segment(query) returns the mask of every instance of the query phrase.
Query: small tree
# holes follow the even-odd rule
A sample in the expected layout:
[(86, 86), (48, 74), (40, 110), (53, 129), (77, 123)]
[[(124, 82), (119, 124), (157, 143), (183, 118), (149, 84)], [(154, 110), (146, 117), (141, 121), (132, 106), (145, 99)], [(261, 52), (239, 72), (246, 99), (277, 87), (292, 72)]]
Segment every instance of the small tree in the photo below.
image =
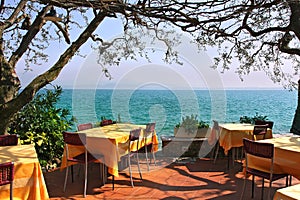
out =
[(62, 132), (71, 128), (74, 123), (74, 118), (70, 116), (70, 113), (68, 109), (56, 108), (56, 103), (57, 103), (62, 92), (62, 88), (57, 86), (52, 90), (43, 90), (35, 96), (32, 102), (31, 102), (21, 109), (17, 114), (10, 126), (9, 131), (11, 133), (18, 134), (20, 138), (21, 144), (34, 144), (38, 155), (39, 160), (41, 165), (47, 169), (49, 169), (56, 166), (59, 162), (63, 153), (63, 144)]

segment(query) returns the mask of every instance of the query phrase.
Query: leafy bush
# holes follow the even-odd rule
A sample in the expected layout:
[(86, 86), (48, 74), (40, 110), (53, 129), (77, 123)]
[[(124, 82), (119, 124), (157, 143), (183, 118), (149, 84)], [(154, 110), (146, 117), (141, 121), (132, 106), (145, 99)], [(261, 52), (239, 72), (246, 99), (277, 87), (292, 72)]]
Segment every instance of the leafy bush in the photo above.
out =
[(260, 120), (260, 121), (264, 121), (268, 120), (267, 117), (267, 116), (262, 115), (258, 115), (258, 113), (256, 113), (255, 116), (251, 117), (247, 116), (244, 116), (240, 117), (240, 123), (246, 123), (255, 124), (255, 121)]
[(16, 115), (13, 123), (11, 123), (9, 132), (12, 134), (14, 133), (19, 135), (21, 144), (34, 144), (36, 149), (39, 160), (42, 167), (47, 169), (55, 168), (60, 162), (63, 151), (64, 145), (63, 141), (62, 132), (71, 128), (76, 119), (70, 116), (70, 111), (67, 109), (56, 108), (56, 104), (62, 92), (62, 88), (58, 86), (54, 86), (54, 90), (49, 90), (47, 89), (42, 92), (38, 93), (32, 101), (28, 104)]
[(197, 129), (204, 128), (208, 128), (209, 126), (209, 124), (201, 120), (198, 120), (196, 115), (191, 114), (190, 116), (182, 117), (182, 122), (175, 125), (176, 128), (182, 127), (186, 128), (185, 129), (188, 133), (192, 133)]

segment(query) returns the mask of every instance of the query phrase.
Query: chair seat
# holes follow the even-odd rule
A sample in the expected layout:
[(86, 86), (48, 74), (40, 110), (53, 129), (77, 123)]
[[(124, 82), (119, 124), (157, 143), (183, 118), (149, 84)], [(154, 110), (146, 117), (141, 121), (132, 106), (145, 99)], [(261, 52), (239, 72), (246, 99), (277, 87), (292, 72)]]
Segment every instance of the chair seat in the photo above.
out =
[[(265, 172), (258, 170), (250, 168), (248, 168), (247, 173), (249, 173), (255, 176), (258, 176), (269, 180), (270, 178), (270, 173)], [(289, 176), (286, 174), (274, 174), (273, 172), (272, 176), (272, 180), (270, 181), (276, 181), (276, 180)]]
[[(94, 162), (98, 160), (103, 160), (104, 156), (100, 154), (95, 154), (95, 155), (88, 152), (87, 155), (87, 162)], [(80, 154), (74, 157), (68, 159), (68, 161), (76, 162), (81, 163), (85, 163), (85, 153), (81, 153), (83, 154)]]

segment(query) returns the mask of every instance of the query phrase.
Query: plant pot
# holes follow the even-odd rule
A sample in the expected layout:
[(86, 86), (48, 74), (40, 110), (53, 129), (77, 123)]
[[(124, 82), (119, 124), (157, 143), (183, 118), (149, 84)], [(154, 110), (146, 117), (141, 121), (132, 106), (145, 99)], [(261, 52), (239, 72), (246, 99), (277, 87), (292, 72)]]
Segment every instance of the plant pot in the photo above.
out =
[(177, 137), (194, 138), (201, 138), (208, 137), (211, 131), (211, 129), (209, 128), (198, 128), (198, 129), (194, 131), (190, 131), (190, 132), (183, 127), (178, 127), (180, 128), (174, 128), (174, 136)]

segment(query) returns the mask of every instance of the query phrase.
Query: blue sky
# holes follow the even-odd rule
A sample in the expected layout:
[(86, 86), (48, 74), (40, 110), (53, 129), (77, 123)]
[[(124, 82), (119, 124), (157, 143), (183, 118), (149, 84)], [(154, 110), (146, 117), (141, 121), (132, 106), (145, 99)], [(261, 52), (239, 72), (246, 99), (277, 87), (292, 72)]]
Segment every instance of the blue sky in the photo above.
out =
[[(149, 63), (142, 58), (137, 61), (128, 61), (122, 62), (120, 66), (113, 66), (108, 68), (113, 78), (112, 80), (108, 80), (103, 74), (100, 67), (96, 62), (95, 52), (92, 51), (89, 44), (84, 45), (82, 49), (82, 55), (88, 55), (84, 58), (77, 56), (67, 65), (58, 78), (53, 84), (61, 85), (65, 88), (138, 88), (148, 87), (159, 88), (185, 89), (190, 88), (197, 89), (201, 88), (208, 89), (214, 88), (223, 89), (237, 89), (281, 88), (281, 86), (273, 83), (263, 72), (253, 72), (249, 75), (243, 77), (244, 81), (240, 80), (233, 65), (231, 70), (222, 73), (209, 67), (212, 63), (212, 58), (217, 53), (213, 50), (198, 53), (195, 46), (186, 42), (178, 47), (180, 57), (184, 64), (182, 66), (176, 64), (168, 65), (162, 61), (163, 53), (161, 47), (157, 47), (157, 52), (150, 55), (152, 63)], [(21, 61), (18, 65), (17, 72), (21, 79), (23, 87), (36, 76), (43, 72), (59, 58), (59, 52), (64, 50), (66, 44), (54, 45), (49, 49), (50, 55), (49, 62), (42, 66), (37, 67), (33, 67), (33, 71), (24, 72), (24, 63)], [(111, 39), (122, 33), (122, 26), (121, 22), (115, 19), (111, 19), (104, 22), (97, 31), (99, 35), (101, 32), (101, 37), (107, 40)], [(184, 40), (188, 40), (188, 36), (184, 36)], [(238, 66), (238, 63), (233, 64)]]

